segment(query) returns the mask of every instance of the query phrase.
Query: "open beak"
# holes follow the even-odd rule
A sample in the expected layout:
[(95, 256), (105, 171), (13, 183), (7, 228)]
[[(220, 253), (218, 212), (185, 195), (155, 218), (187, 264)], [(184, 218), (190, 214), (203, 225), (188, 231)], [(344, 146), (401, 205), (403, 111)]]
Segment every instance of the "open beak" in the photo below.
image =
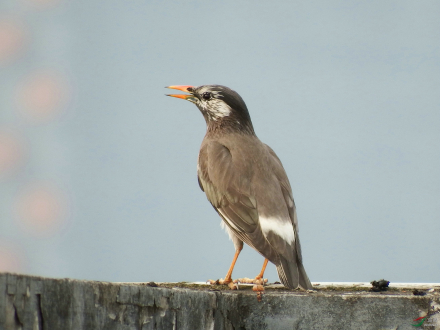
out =
[[(165, 94), (168, 96), (174, 97), (190, 101), (194, 103), (198, 100), (197, 99), (194, 95), (190, 94), (191, 95), (183, 94)], [(187, 85), (175, 85), (171, 86), (167, 86), (166, 88), (174, 89), (186, 92), (191, 93), (193, 86)]]

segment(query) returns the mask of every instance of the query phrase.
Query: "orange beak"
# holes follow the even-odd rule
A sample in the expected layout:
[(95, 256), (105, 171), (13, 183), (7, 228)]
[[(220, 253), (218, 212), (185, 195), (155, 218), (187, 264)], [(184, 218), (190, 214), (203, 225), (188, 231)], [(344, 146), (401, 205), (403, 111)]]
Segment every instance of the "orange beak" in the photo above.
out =
[(187, 85), (174, 85), (172, 86), (168, 86), (165, 88), (180, 90), (180, 91), (189, 92), (188, 89), (189, 88), (193, 88), (193, 86)]
[[(178, 94), (165, 94), (168, 96), (174, 97), (190, 101), (196, 101), (196, 97), (192, 96), (194, 95)], [(187, 85), (174, 85), (172, 86), (165, 87), (167, 88), (174, 89), (182, 91), (191, 93), (191, 91), (187, 89), (193, 88), (193, 86)]]

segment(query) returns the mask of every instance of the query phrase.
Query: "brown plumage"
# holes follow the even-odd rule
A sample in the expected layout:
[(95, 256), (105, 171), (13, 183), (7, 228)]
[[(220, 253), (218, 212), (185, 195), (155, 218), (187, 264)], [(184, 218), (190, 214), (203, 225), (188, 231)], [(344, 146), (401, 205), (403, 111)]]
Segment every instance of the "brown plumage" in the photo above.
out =
[[(225, 86), (214, 85), (196, 86), (169, 86), (172, 88), (189, 92), (191, 95), (169, 95), (188, 100), (196, 104), (202, 113), (207, 123), (207, 132), (201, 146), (198, 161), (198, 178), (200, 187), (222, 219), (237, 251), (236, 258), (244, 242), (253, 248), (270, 261), (275, 264), (281, 281), (286, 287), (295, 288), (311, 289), (312, 286), (303, 267), (296, 212), (289, 180), (279, 159), (271, 148), (260, 141), (255, 134), (246, 105), (238, 94)], [(230, 270), (230, 274), (235, 263), (235, 258)]]

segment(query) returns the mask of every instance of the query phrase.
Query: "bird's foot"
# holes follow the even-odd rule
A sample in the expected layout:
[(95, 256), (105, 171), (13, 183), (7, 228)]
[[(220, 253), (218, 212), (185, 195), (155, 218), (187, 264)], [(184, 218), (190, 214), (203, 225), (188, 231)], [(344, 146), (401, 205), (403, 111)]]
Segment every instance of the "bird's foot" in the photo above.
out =
[(257, 276), (257, 277), (253, 279), (249, 278), (241, 278), (234, 280), (234, 284), (235, 283), (252, 284), (264, 286), (268, 281), (268, 279), (264, 279)]
[(247, 278), (241, 278), (237, 280), (233, 281), (239, 283), (254, 284), (252, 290), (257, 293), (257, 299), (260, 303), (262, 301), (263, 293), (265, 289), (264, 288), (265, 283), (269, 282), (268, 281), (267, 279), (264, 279), (259, 276), (257, 276), (257, 277), (253, 279)]
[(253, 290), (254, 291), (257, 293), (257, 301), (260, 302), (262, 301), (263, 297), (264, 287), (261, 285), (254, 285)]
[(228, 287), (232, 290), (238, 290), (238, 287), (240, 283), (245, 284), (254, 284), (252, 290), (258, 292), (262, 293), (263, 290), (264, 292), (264, 286), (268, 281), (268, 279), (264, 279), (257, 276), (257, 277), (253, 279), (247, 278), (241, 278), (233, 280), (231, 279), (223, 279), (223, 278), (216, 280), (209, 280), (206, 282), (212, 285), (228, 285)]
[(207, 282), (212, 285), (228, 285), (228, 287), (232, 290), (238, 290), (238, 283), (237, 283), (231, 279), (226, 279), (220, 278), (222, 279), (214, 280), (208, 280)]

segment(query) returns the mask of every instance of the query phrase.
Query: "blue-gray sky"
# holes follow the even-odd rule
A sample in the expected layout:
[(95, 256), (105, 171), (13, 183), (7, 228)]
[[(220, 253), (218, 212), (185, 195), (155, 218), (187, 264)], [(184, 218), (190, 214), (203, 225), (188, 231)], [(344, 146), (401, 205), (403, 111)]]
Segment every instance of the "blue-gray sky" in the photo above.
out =
[[(205, 132), (204, 119), (192, 103), (165, 97), (165, 85), (223, 84), (239, 92), (248, 106), (257, 135), (278, 153), (290, 179), (297, 208), (305, 267), (312, 281), (368, 281), (383, 278), (393, 282), (439, 282), (440, 264), (440, 2), (428, 0), (394, 1), (139, 1), (27, 1), (2, 0), (0, 8), (0, 104), (0, 210), (0, 265), (5, 269), (46, 276), (115, 281), (194, 281), (220, 278), (225, 276), (235, 249), (220, 226), (220, 220), (197, 185), (196, 171), (197, 153)], [(247, 246), (238, 261), (233, 277), (256, 276), (264, 258)], [(273, 264), (265, 273), (270, 281), (278, 280)]]

